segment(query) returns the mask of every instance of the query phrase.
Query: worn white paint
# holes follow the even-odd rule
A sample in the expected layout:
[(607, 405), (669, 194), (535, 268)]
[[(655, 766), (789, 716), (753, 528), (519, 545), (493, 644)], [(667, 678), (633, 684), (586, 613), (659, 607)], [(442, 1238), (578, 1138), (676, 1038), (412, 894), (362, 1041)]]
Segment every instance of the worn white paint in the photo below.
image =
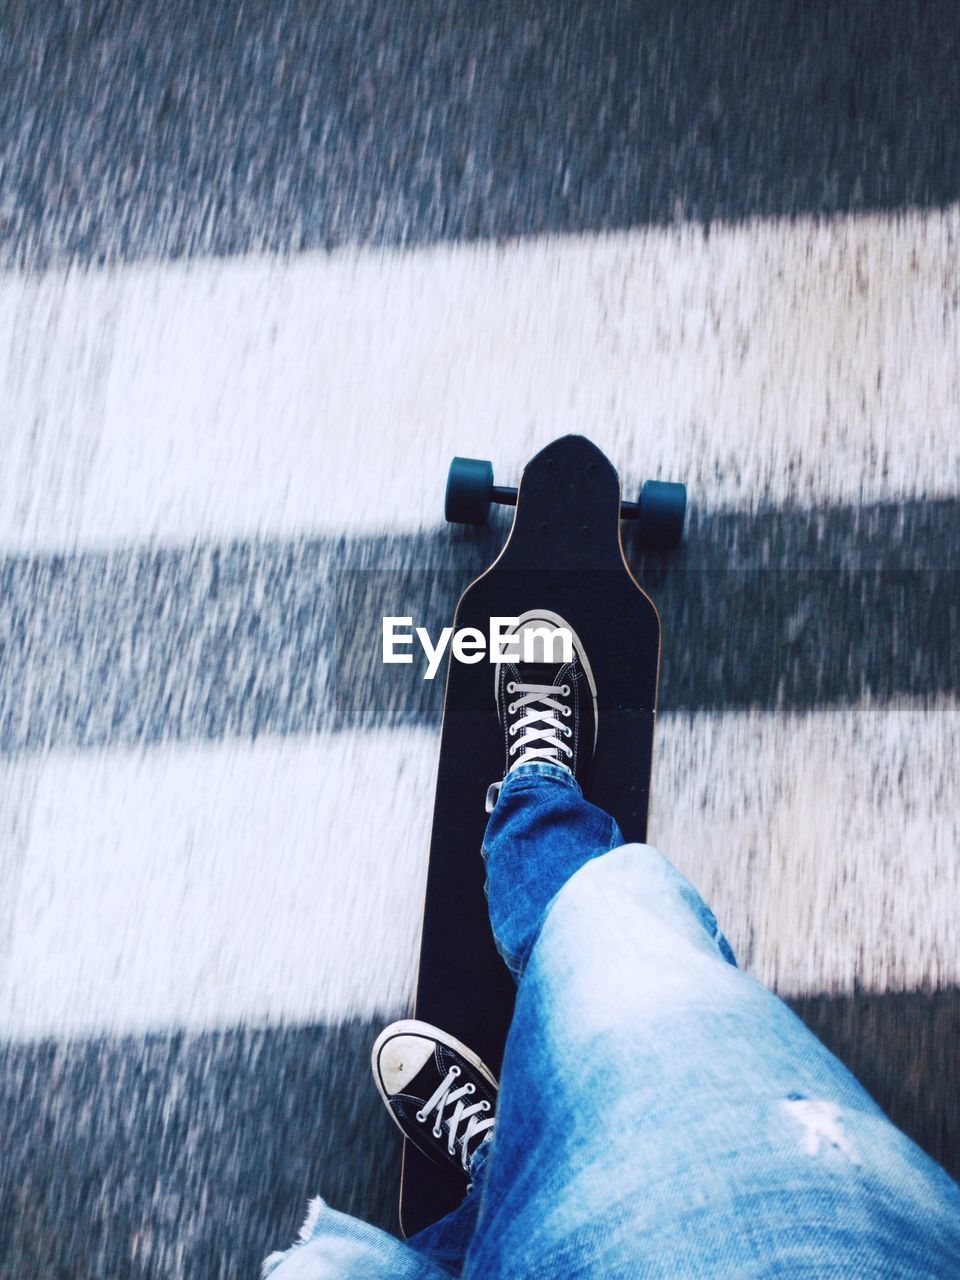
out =
[(713, 908), (740, 961), (760, 979), (786, 996), (830, 992), (909, 990), (955, 983), (960, 979), (960, 941), (957, 908), (960, 896), (960, 816), (955, 781), (960, 775), (960, 704), (951, 698), (930, 704), (865, 705), (800, 714), (706, 713), (665, 719), (658, 730), (650, 837), (698, 887)]
[(960, 480), (960, 208), (899, 215), (769, 221), (703, 230), (693, 227), (479, 245), (134, 266), (0, 277), (0, 399), (4, 464), (0, 471), (0, 551), (307, 530), (406, 529), (439, 521), (446, 466), (453, 453), (493, 458), (502, 481), (512, 481), (535, 448), (565, 430), (584, 430), (607, 449), (633, 484), (650, 475), (687, 480), (694, 500), (711, 506), (830, 502), (959, 492)]
[[(24, 758), (0, 772), (0, 815), (15, 815), (17, 857), (4, 882), (12, 890), (0, 907), (0, 1036), (12, 1038), (182, 1026), (196, 1028), (403, 1013), (413, 994), (437, 745), (432, 731), (381, 731), (297, 739)], [(863, 707), (781, 717), (756, 713), (665, 717), (659, 729), (651, 838), (705, 894), (745, 967), (784, 993), (905, 989), (960, 981), (956, 904), (960, 899), (960, 819), (954, 784), (960, 773), (960, 707), (953, 701), (932, 706)]]
[[(417, 952), (436, 751), (434, 735), (398, 732), (309, 739), (294, 738), (137, 752), (123, 750), (47, 755), (38, 774), (30, 762), (22, 764), (24, 782), (34, 788), (17, 895), (2, 908), (8, 923), (8, 946), (0, 959), (0, 1036), (63, 1035), (185, 1026), (193, 1028), (306, 1021), (401, 1007), (410, 999)], [(7, 797), (17, 795), (17, 766), (3, 776)]]

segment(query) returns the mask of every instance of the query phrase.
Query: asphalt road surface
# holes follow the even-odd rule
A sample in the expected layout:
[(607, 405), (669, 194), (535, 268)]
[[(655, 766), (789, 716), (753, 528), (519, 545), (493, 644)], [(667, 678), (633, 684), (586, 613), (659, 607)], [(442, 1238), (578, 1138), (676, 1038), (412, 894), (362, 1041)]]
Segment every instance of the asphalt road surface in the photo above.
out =
[(675, 557), (636, 556), (637, 572), (663, 611), (665, 657), (650, 837), (708, 896), (744, 967), (783, 994), (915, 1140), (960, 1175), (960, 366), (960, 15), (953, 0), (552, 4), (218, 2), (4, 3), (0, 27), (0, 1279), (236, 1280), (292, 1239), (311, 1195), (394, 1228), (399, 1140), (368, 1079), (367, 1050), (380, 1025), (410, 1008), (414, 978), (442, 689), (378, 662), (384, 604), (435, 630), (505, 536), (503, 518), (479, 534), (442, 525), (441, 490), (452, 453), (492, 458), (504, 484), (540, 444), (569, 429), (591, 435), (637, 488), (645, 476), (687, 480), (693, 501), (687, 546)]

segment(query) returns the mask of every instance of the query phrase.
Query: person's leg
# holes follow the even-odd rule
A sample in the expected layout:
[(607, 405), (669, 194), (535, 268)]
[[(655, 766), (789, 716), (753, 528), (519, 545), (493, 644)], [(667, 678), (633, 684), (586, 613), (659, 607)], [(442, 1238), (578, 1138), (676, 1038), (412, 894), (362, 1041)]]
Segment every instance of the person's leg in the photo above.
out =
[(470, 1163), (468, 1188), (463, 1201), (448, 1215), (409, 1238), (406, 1244), (421, 1256), (453, 1277), (461, 1276), (465, 1258), (474, 1237), (492, 1145), (491, 1141), (482, 1141), (478, 1147)]
[(261, 1265), (261, 1280), (446, 1280), (449, 1273), (437, 1267), (427, 1258), (390, 1233), (333, 1208), (317, 1197), (311, 1203), (297, 1239), (291, 1246), (268, 1256)]
[[(465, 1198), (458, 1208), (405, 1243), (316, 1201), (296, 1245), (267, 1259), (263, 1274), (282, 1280), (331, 1274), (436, 1280), (438, 1274), (460, 1275), (465, 1255), (474, 1236), (489, 1165), (491, 1126), (497, 1091), (495, 1078), (470, 1049), (440, 1029), (411, 1020), (393, 1024), (379, 1035), (371, 1053), (374, 1078), (385, 1104), (405, 1135), (437, 1160), (459, 1163), (465, 1181)], [(572, 778), (570, 771), (555, 762), (592, 755), (596, 732), (593, 683), (588, 668), (576, 661), (552, 668), (543, 666), (507, 669), (515, 683), (498, 678), (497, 696), (505, 731), (505, 764), (513, 779), (487, 830), (487, 844), (510, 811), (512, 791), (520, 793), (526, 785), (520, 771), (525, 759), (534, 759), (533, 774)], [(530, 805), (521, 806), (528, 821), (525, 836), (523, 820), (512, 823), (514, 848), (522, 848), (528, 837), (534, 844), (536, 874), (526, 878), (521, 867), (516, 868), (517, 903), (491, 903), (498, 942), (515, 938), (544, 907), (548, 898), (585, 859), (603, 852), (621, 839), (614, 821), (592, 806), (586, 806), (577, 791), (576, 803), (551, 805), (536, 817)], [(547, 682), (522, 686), (520, 676)], [(505, 910), (514, 920), (516, 928), (501, 918)], [(474, 1105), (478, 1101), (489, 1105), (485, 1114)], [(516, 970), (517, 958), (508, 955), (508, 962)], [(553, 856), (543, 856), (547, 844)]]
[(438, 1162), (452, 1166), (463, 1179), (465, 1198), (456, 1210), (406, 1242), (358, 1219), (337, 1212), (318, 1199), (313, 1202), (296, 1244), (270, 1256), (262, 1266), (263, 1280), (322, 1280), (326, 1277), (395, 1280), (444, 1280), (461, 1275), (463, 1260), (474, 1233), (495, 1115), (498, 1082), (488, 1068), (469, 1048), (443, 1030), (417, 1020), (404, 1020), (388, 1025), (377, 1038), (371, 1054), (375, 1084), (388, 1110), (405, 1136)]
[(473, 1235), (494, 1125), (498, 1083), (490, 1070), (470, 1048), (445, 1031), (419, 1020), (407, 1019), (390, 1024), (379, 1034), (372, 1050), (372, 1070), (377, 1089), (389, 1113), (405, 1137), (436, 1163), (451, 1169), (463, 1179), (464, 1199), (455, 1210), (407, 1240), (407, 1246), (449, 1275), (460, 1276), (465, 1254)]
[(549, 760), (520, 763), (505, 778), (487, 825), (482, 850), (487, 872), (486, 888), (491, 925), (499, 952), (515, 978), (519, 978), (553, 897), (583, 864), (623, 844), (623, 838), (615, 819), (586, 801), (570, 769)]
[(464, 1275), (479, 1280), (534, 1276), (615, 1277), (894, 1277), (911, 1280), (960, 1275), (960, 1187), (890, 1123), (862, 1087), (779, 999), (739, 970), (710, 910), (689, 883), (650, 845), (610, 848), (618, 834), (609, 819), (584, 800), (574, 776), (559, 767), (532, 761), (506, 775), (484, 840), (491, 919), (501, 951), (520, 982), (501, 1076), (497, 1128)]
[[(514, 975), (552, 896), (575, 871), (586, 861), (623, 842), (615, 820), (584, 800), (569, 771), (546, 761), (523, 765), (512, 772), (488, 823), (482, 854), (488, 862), (492, 852), (496, 868), (492, 881), (495, 890), (489, 905), (494, 935), (506, 963)], [(469, 1173), (470, 1189), (457, 1209), (408, 1240), (408, 1245), (453, 1275), (459, 1275), (475, 1230), (491, 1143), (476, 1145)], [(431, 1142), (433, 1112), (426, 1127), (412, 1109), (393, 1104), (378, 1077), (380, 1092), (405, 1135), (424, 1149), (442, 1144)], [(441, 1077), (430, 1060), (412, 1090), (419, 1095), (431, 1091)], [(567, 780), (562, 790), (550, 788), (542, 804), (538, 796), (541, 779)], [(447, 1105), (438, 1126), (445, 1141), (448, 1121), (455, 1111)], [(525, 855), (549, 847), (550, 858)], [(499, 862), (510, 858), (510, 872), (501, 872)], [(378, 1045), (393, 1029), (388, 1027), (378, 1040)], [(374, 1047), (375, 1076), (380, 1077)], [(407, 1024), (393, 1024), (402, 1031)], [(508, 894), (499, 892), (510, 885)]]

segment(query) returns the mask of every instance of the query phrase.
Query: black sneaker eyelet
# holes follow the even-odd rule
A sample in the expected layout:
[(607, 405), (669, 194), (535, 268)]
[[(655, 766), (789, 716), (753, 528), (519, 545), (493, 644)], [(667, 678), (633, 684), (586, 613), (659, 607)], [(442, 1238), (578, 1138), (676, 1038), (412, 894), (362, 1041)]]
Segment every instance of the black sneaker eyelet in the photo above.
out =
[(515, 692), (516, 688), (516, 682), (511, 681), (506, 684), (506, 690), (507, 694)]
[(415, 1117), (418, 1122), (422, 1123), (426, 1122), (427, 1117), (425, 1113), (421, 1111), (417, 1111), (415, 1114)]
[(566, 737), (568, 738), (572, 737), (573, 730), (569, 727), (564, 727), (564, 732)]
[(510, 703), (507, 708), (507, 714), (512, 716), (515, 712), (515, 703)]
[(563, 715), (568, 718), (572, 713), (571, 707), (563, 707)]
[(475, 1093), (476, 1087), (472, 1082), (465, 1085), (466, 1092), (471, 1095)]
[(489, 1101), (485, 1100), (481, 1102), (481, 1108), (485, 1113), (491, 1109), (491, 1105)]
[(570, 686), (565, 684), (562, 688), (561, 692), (562, 692), (563, 696), (569, 696), (571, 692)]
[(461, 1073), (460, 1067), (456, 1065), (452, 1065), (450, 1068), (450, 1073), (455, 1077), (459, 1077)]
[(517, 726), (513, 725), (508, 729), (509, 736), (514, 736)]

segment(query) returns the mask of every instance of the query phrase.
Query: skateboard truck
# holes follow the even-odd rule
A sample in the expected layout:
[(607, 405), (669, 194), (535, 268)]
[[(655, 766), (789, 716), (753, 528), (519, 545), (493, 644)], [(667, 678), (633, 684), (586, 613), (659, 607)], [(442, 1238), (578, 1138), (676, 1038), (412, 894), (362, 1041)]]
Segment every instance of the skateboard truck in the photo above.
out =
[[(495, 485), (492, 463), (487, 460), (459, 457), (453, 457), (449, 468), (445, 497), (445, 517), (448, 522), (478, 525), (485, 524), (492, 504), (516, 506), (518, 491), (516, 487)], [(648, 480), (643, 484), (638, 502), (621, 500), (620, 518), (637, 521), (637, 535), (642, 546), (654, 549), (670, 549), (679, 546), (683, 538), (686, 509), (686, 486), (682, 483)]]

